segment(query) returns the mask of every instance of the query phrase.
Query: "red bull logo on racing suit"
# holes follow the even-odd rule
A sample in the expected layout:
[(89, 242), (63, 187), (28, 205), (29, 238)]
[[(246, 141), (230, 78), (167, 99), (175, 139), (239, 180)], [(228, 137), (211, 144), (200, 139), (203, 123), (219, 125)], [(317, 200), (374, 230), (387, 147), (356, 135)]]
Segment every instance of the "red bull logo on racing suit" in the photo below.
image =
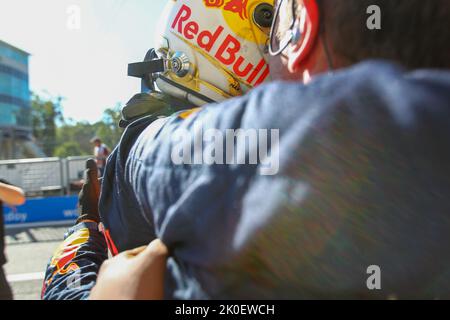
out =
[(55, 253), (50, 263), (50, 267), (53, 268), (53, 272), (50, 278), (45, 281), (42, 292), (42, 297), (47, 287), (52, 283), (52, 281), (56, 275), (62, 275), (79, 270), (78, 264), (73, 262), (76, 257), (81, 246), (85, 244), (89, 239), (89, 230), (86, 228), (84, 228), (79, 230), (66, 239), (58, 248)]

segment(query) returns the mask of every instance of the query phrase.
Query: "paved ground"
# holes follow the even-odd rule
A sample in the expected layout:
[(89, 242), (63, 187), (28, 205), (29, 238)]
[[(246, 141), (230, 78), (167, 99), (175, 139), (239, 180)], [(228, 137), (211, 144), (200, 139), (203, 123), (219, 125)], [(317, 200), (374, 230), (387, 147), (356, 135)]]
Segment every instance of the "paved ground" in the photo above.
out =
[(5, 270), (16, 300), (35, 300), (40, 298), (40, 292), (42, 285), (43, 275), (46, 266), (52, 254), (62, 240), (63, 236), (70, 224), (65, 226), (51, 227), (47, 226), (15, 229), (6, 229), (6, 251), (9, 263), (5, 266)]

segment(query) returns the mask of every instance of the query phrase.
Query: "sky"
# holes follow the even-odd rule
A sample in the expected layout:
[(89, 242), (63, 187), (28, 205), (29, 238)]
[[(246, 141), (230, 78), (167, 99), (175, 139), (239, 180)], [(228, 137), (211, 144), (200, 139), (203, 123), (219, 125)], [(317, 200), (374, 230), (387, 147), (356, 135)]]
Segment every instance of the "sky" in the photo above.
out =
[(127, 77), (127, 67), (128, 63), (141, 61), (153, 44), (154, 29), (167, 0), (0, 0), (0, 39), (24, 50), (30, 53), (30, 86), (32, 91), (44, 97), (63, 96), (63, 115), (70, 120), (95, 122), (101, 120), (104, 109), (114, 107), (119, 103), (125, 103), (136, 93), (140, 92), (140, 80)]

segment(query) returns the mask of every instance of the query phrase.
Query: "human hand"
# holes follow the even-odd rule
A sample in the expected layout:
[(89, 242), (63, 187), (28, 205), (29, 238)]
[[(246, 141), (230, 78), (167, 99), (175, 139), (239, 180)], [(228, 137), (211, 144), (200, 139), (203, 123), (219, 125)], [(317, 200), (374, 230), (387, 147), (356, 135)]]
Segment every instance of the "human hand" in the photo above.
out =
[(7, 205), (11, 206), (12, 207), (19, 206), (24, 204), (26, 199), (25, 198), (24, 192), (22, 189), (0, 182), (0, 201), (2, 201)]
[(168, 254), (168, 248), (159, 240), (155, 240), (148, 246), (124, 252), (113, 258), (104, 262), (99, 273), (96, 286), (92, 290), (90, 297), (91, 300), (162, 300), (164, 297), (164, 278)]
[(100, 223), (99, 208), (100, 184), (98, 176), (98, 169), (95, 160), (90, 159), (86, 161), (85, 182), (79, 195), (78, 206), (79, 217), (77, 223), (82, 221), (91, 220)]

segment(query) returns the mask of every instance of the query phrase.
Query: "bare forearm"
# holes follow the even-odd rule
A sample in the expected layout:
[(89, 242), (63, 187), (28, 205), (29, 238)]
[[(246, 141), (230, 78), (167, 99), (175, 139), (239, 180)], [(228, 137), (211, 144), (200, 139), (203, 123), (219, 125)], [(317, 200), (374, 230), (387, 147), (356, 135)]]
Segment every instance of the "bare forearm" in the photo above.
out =
[(0, 183), (0, 200), (6, 203), (6, 204), (15, 206), (22, 205), (25, 201), (25, 196), (23, 191), (19, 188)]

